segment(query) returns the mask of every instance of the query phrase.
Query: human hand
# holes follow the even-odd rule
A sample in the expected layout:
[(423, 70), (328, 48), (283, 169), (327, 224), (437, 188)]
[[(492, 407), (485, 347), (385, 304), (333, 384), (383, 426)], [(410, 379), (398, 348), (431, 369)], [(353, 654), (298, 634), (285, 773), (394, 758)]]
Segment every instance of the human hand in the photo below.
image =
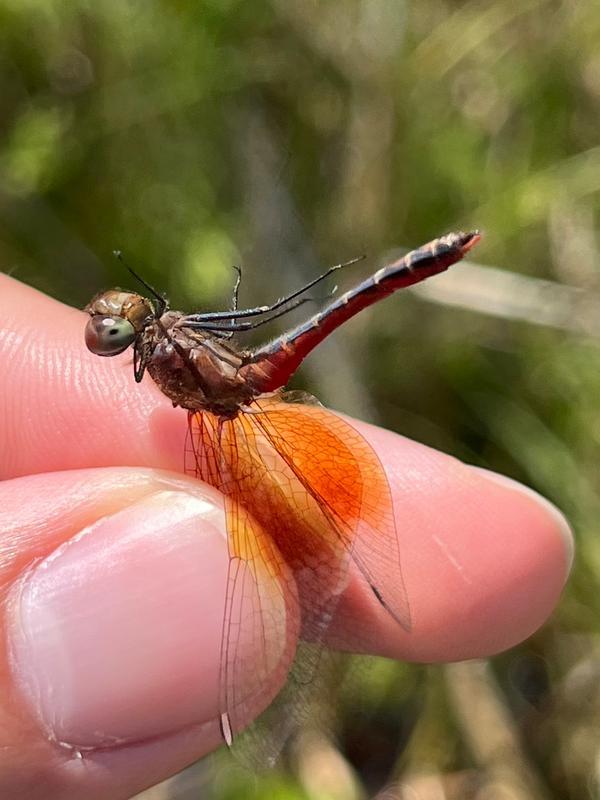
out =
[[(169, 404), (149, 379), (135, 386), (129, 355), (100, 360), (87, 352), (83, 343), (84, 316), (5, 276), (0, 276), (0, 478), (0, 626), (0, 796), (31, 800), (124, 799), (174, 773), (220, 744), (217, 697), (220, 637), (226, 584), (227, 552), (221, 500), (216, 490), (180, 475), (187, 415)], [(555, 606), (570, 566), (572, 547), (570, 530), (559, 512), (534, 493), (506, 479), (460, 464), (455, 459), (368, 424), (354, 423), (380, 455), (392, 489), (414, 629), (408, 634), (382, 610), (374, 615), (371, 600), (356, 590), (343, 599), (347, 611), (359, 618), (369, 610), (370, 638), (356, 645), (404, 660), (443, 661), (485, 656), (509, 647), (534, 632)], [(78, 745), (79, 749), (60, 747), (56, 741)]]

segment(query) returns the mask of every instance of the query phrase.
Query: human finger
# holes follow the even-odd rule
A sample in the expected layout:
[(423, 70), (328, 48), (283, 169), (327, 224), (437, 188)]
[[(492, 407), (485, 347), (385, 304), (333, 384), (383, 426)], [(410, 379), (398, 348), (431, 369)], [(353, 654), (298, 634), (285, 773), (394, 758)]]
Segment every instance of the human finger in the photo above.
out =
[[(227, 547), (220, 495), (201, 483), (159, 471), (120, 468), (62, 472), (13, 479), (0, 484), (0, 796), (19, 798), (127, 798), (184, 767), (222, 743), (219, 726), (220, 645), (227, 579)], [(269, 703), (286, 676), (290, 663), (282, 663), (274, 671), (252, 710), (252, 716)], [(236, 653), (249, 664), (254, 654), (240, 639)], [(286, 640), (285, 618), (273, 635)], [(251, 589), (246, 589), (247, 602), (252, 603)]]

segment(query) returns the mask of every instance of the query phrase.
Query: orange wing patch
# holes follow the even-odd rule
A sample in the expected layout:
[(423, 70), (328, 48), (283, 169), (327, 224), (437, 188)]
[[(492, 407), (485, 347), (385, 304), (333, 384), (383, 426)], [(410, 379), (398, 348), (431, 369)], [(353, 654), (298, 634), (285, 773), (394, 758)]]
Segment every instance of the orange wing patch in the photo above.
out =
[(382, 467), (371, 447), (349, 423), (322, 407), (286, 402), (279, 396), (257, 400), (249, 410), (228, 421), (203, 412), (190, 414), (186, 466), (190, 472), (219, 489), (225, 496), (230, 562), (221, 656), (221, 721), (225, 741), (230, 742), (270, 700), (275, 687), (281, 684), (294, 656), (298, 635), (314, 644), (311, 657), (303, 656), (301, 669), (294, 668), (298, 691), (293, 692), (295, 708), (286, 707), (284, 729), (270, 726), (270, 745), (264, 748), (265, 734), (261, 734), (262, 749), (275, 756), (306, 705), (305, 693), (320, 663), (320, 647), (341, 595), (347, 585), (351, 560), (355, 562), (381, 604), (406, 628), (410, 627), (410, 615), (400, 568), (391, 493)]
[(391, 491), (381, 462), (369, 443), (345, 420), (319, 405), (293, 404), (268, 399), (255, 403), (265, 412), (256, 416), (257, 423), (309, 494), (317, 501), (343, 545), (350, 553), (378, 600), (403, 628), (411, 630), (410, 609), (401, 570), (399, 547)]

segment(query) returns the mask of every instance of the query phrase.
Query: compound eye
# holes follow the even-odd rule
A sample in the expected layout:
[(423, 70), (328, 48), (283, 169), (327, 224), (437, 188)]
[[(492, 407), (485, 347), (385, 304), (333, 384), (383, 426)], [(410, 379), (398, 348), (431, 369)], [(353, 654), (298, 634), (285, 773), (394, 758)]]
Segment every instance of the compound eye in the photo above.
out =
[(121, 317), (111, 317), (100, 315), (95, 315), (88, 320), (85, 331), (85, 341), (88, 348), (92, 353), (101, 356), (113, 356), (122, 352), (133, 343), (136, 334), (133, 325), (127, 320)]

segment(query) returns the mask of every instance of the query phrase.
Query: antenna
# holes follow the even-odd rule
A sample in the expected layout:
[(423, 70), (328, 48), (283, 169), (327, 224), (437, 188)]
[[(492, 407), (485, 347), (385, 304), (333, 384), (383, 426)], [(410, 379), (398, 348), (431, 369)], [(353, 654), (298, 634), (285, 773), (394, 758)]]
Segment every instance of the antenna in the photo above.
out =
[(161, 317), (167, 307), (167, 302), (164, 296), (160, 294), (148, 283), (126, 262), (121, 250), (113, 250), (113, 256), (118, 259), (134, 278), (141, 284), (142, 284), (158, 303), (157, 316)]

